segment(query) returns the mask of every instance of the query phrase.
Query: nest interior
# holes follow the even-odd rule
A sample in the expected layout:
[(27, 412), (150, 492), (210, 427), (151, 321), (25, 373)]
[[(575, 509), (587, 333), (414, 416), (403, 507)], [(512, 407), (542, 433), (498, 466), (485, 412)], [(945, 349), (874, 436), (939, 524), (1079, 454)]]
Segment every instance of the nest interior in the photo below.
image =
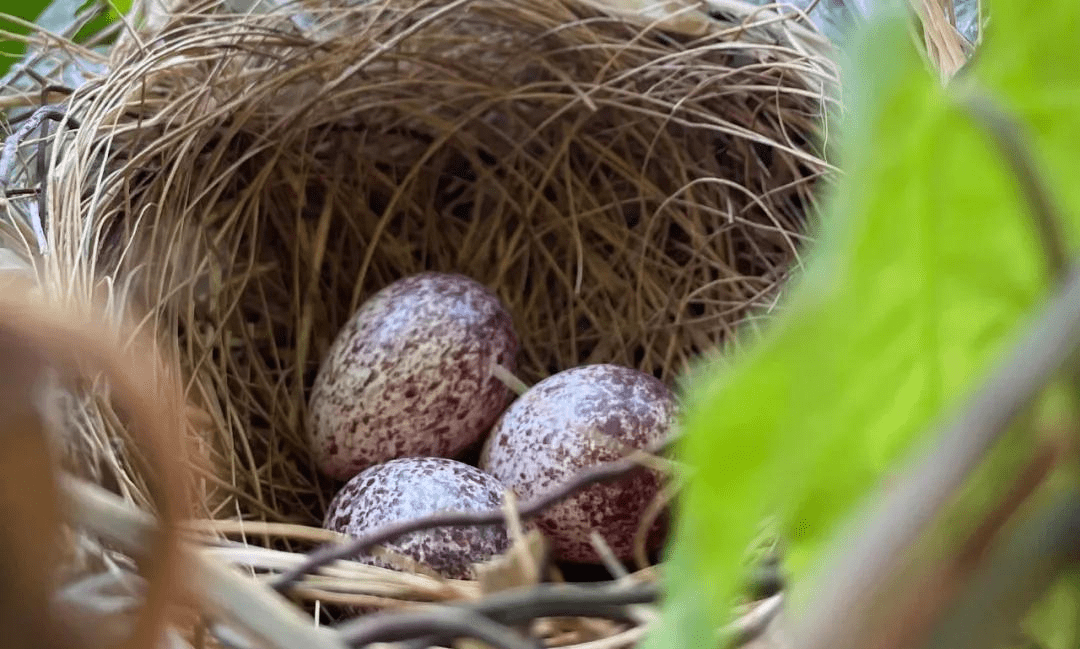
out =
[[(194, 434), (214, 461), (198, 481), (205, 515), (317, 524), (335, 485), (317, 475), (307, 455), (303, 426), (307, 392), (322, 357), (340, 327), (366, 297), (396, 278), (425, 269), (462, 272), (494, 288), (510, 309), (523, 343), (518, 372), (527, 383), (578, 364), (608, 362), (637, 367), (670, 383), (697, 355), (724, 343), (749, 311), (768, 304), (798, 255), (817, 184), (831, 172), (822, 158), (820, 123), (832, 100), (833, 69), (772, 14), (712, 15), (701, 34), (664, 29), (573, 0), (394, 0), (315, 10), (229, 16), (217, 3), (182, 6), (140, 35), (113, 47), (108, 74), (77, 89), (68, 106), (81, 125), (56, 137), (51, 159), (47, 235), (56, 245), (37, 265), (47, 284), (89, 298), (102, 291), (143, 318), (186, 375)], [(88, 443), (79, 453), (80, 469), (149, 508), (135, 450), (110, 442), (125, 435), (104, 398), (82, 403), (79, 430)]]

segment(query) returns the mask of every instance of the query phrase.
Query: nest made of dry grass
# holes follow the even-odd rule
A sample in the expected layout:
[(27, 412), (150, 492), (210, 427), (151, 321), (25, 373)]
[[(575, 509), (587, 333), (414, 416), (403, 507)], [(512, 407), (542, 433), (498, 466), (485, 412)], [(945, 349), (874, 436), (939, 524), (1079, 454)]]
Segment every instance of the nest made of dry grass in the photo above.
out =
[[(822, 120), (835, 103), (837, 80), (821, 39), (793, 18), (727, 0), (693, 20), (651, 21), (580, 0), (391, 0), (237, 15), (217, 3), (183, 3), (124, 36), (108, 56), (109, 73), (75, 89), (65, 106), (80, 128), (63, 127), (49, 140), (44, 255), (27, 227), (4, 227), (5, 240), (29, 260), (40, 283), (57, 299), (89, 302), (103, 298), (117, 316), (133, 312), (185, 374), (191, 436), (212, 463), (198, 466), (197, 503), (205, 517), (316, 525), (335, 486), (316, 474), (308, 458), (302, 426), (306, 395), (318, 363), (338, 329), (368, 295), (398, 277), (424, 269), (461, 271), (493, 287), (510, 308), (524, 345), (518, 372), (527, 382), (582, 363), (611, 362), (638, 367), (670, 382), (698, 355), (723, 344), (748, 313), (772, 303), (804, 240), (817, 186), (832, 170), (823, 158)], [(69, 402), (71, 462), (80, 473), (150, 510), (144, 463), (102, 390)], [(14, 221), (34, 218), (31, 200), (7, 203)], [(26, 165), (23, 182), (34, 185), (34, 165)]]

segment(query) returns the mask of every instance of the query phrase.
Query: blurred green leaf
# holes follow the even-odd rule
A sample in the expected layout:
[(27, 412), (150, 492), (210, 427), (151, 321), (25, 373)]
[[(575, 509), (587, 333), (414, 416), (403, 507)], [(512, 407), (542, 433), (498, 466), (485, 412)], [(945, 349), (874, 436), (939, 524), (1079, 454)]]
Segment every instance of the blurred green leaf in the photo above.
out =
[[(695, 471), (684, 497), (671, 559), (668, 617), (647, 646), (697, 646), (725, 621), (740, 578), (740, 559), (764, 513), (779, 511), (796, 589), (848, 514), (888, 478), (888, 471), (949, 405), (968, 393), (1013, 338), (1015, 329), (1048, 287), (1044, 256), (1015, 181), (993, 143), (923, 67), (898, 17), (882, 14), (855, 39), (845, 67), (847, 113), (841, 125), (840, 162), (846, 173), (830, 195), (809, 265), (765, 342), (725, 367), (701, 370), (688, 393), (683, 454)], [(1079, 213), (1080, 184), (1069, 178), (1077, 166), (1080, 78), (1065, 64), (1075, 41), (1077, 7), (1070, 1), (1045, 12), (1011, 4), (995, 17), (978, 73), (1027, 124), (1047, 168), (1072, 216)], [(1056, 20), (1054, 28), (1032, 25)], [(950, 92), (964, 92), (963, 80)]]
[(1000, 0), (990, 3), (995, 29), (990, 30), (976, 70), (979, 79), (998, 102), (1017, 115), (1026, 127), (1025, 135), (1032, 143), (1040, 166), (1039, 172), (1047, 177), (1055, 198), (1063, 209), (1072, 250), (1080, 248), (1080, 183), (1076, 182), (1077, 154), (1080, 149), (1080, 72), (1076, 60), (1077, 44), (1080, 40), (1080, 4), (1067, 0), (1039, 3), (1037, 7), (1025, 3)]
[[(5, 14), (33, 22), (50, 4), (49, 0), (0, 0), (0, 14)], [(0, 37), (0, 76), (7, 73), (14, 61), (21, 57), (25, 51), (25, 46), (20, 42), (5, 35)], [(16, 24), (6, 19), (0, 18), (0, 29), (11, 34), (24, 35), (28, 34), (30, 30), (22, 25)]]
[(1035, 640), (1041, 649), (1075, 649), (1077, 640), (1080, 636), (1080, 576), (1074, 572), (1062, 577), (1032, 610), (1025, 621), (1024, 627), (1027, 635)]

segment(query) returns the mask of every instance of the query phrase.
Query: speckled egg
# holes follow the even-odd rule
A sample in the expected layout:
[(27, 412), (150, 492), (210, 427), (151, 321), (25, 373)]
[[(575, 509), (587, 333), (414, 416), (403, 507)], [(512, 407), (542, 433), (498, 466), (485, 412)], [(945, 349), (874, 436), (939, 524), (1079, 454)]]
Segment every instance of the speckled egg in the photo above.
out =
[[(356, 536), (371, 532), (390, 523), (418, 518), (445, 511), (476, 512), (494, 510), (501, 506), (506, 487), (494, 477), (466, 464), (449, 458), (399, 458), (368, 468), (351, 479), (332, 499), (324, 522), (324, 528)], [(409, 534), (387, 543), (382, 547), (411, 558), (449, 578), (464, 579), (473, 578), (472, 565), (504, 553), (511, 544), (504, 525), (434, 528)], [(396, 566), (366, 553), (354, 558), (368, 564), (391, 568)]]
[(492, 373), (495, 363), (514, 371), (519, 344), (510, 315), (494, 293), (470, 278), (455, 274), (425, 273), (397, 280), (367, 300), (336, 337), (317, 375), (309, 401), (308, 428), (313, 455), (320, 470), (332, 477), (345, 481), (369, 466), (395, 458), (411, 456), (455, 457), (487, 432), (508, 403), (511, 393)]
[[(605, 364), (583, 366), (558, 373), (536, 384), (508, 408), (495, 426), (481, 456), (480, 467), (511, 487), (523, 501), (531, 500), (560, 485), (586, 467), (619, 459), (623, 454), (616, 445), (604, 442), (606, 436), (638, 450), (666, 439), (673, 424), (677, 404), (670, 390), (654, 377), (626, 367)], [(599, 560), (588, 537), (595, 529), (622, 560), (633, 557), (633, 542), (642, 514), (660, 490), (662, 479), (658, 472), (643, 469), (616, 482), (593, 485), (549, 508), (535, 520), (539, 528), (550, 538), (556, 559), (587, 563)], [(662, 542), (662, 527), (656, 524), (649, 537), (653, 550)]]

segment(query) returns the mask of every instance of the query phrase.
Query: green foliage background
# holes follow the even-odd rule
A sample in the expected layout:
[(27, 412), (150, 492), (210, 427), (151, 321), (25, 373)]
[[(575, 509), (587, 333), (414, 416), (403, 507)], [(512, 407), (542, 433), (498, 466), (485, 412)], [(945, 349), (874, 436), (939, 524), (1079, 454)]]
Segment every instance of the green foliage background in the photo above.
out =
[[(82, 15), (86, 12), (93, 12), (94, 16), (75, 36), (75, 41), (82, 42), (111, 23), (121, 14), (128, 12), (132, 6), (132, 0), (111, 0), (105, 3), (94, 0), (0, 0), (0, 66), (0, 76), (6, 74), (14, 63), (24, 55), (26, 49), (23, 43), (15, 39), (11, 35), (27, 35), (31, 29), (12, 18), (40, 25), (43, 29), (58, 31), (74, 20), (76, 15)], [(49, 11), (46, 20), (42, 20), (45, 10)]]
[[(49, 0), (0, 0), (0, 13), (7, 14), (28, 21), (34, 21), (49, 4)], [(20, 57), (24, 51), (23, 44), (10, 38), (6, 37), (0, 42), (0, 75), (6, 73), (14, 60)], [(29, 28), (4, 19), (0, 26), (3, 30), (19, 34), (28, 34)]]
[[(778, 515), (796, 604), (813, 591), (812, 573), (842, 523), (881, 486), (900, 459), (985, 376), (1047, 293), (1050, 279), (1029, 210), (1001, 153), (960, 105), (974, 91), (984, 92), (1019, 119), (1066, 218), (1066, 235), (1073, 250), (1080, 219), (1080, 184), (1074, 180), (1080, 157), (1080, 71), (1069, 60), (1078, 32), (1080, 5), (1069, 0), (1030, 5), (1002, 0), (986, 3), (993, 18), (977, 62), (946, 90), (923, 66), (901, 11), (883, 12), (852, 43), (845, 55), (845, 115), (830, 132), (840, 132), (839, 157), (845, 175), (830, 194), (807, 267), (766, 339), (720, 365), (700, 368), (688, 392), (682, 459), (692, 467), (667, 568), (670, 590), (663, 623), (647, 647), (713, 646), (717, 628), (726, 621), (743, 572), (741, 561), (764, 516)], [(991, 458), (996, 471), (1006, 469), (1029, 450), (1033, 437), (1022, 430)], [(1002, 480), (980, 481), (964, 506), (978, 509)]]

